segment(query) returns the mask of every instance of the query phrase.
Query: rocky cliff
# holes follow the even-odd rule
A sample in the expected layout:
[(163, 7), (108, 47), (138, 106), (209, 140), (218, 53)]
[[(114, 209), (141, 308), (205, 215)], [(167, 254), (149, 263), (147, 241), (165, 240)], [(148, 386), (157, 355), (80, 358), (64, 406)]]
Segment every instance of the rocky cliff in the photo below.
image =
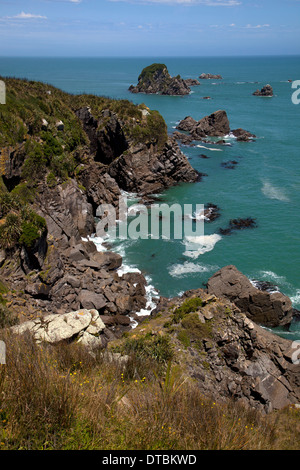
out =
[[(186, 292), (181, 298), (161, 299), (156, 311), (151, 315), (151, 321), (143, 323), (127, 336), (127, 341), (139, 344), (159, 338), (164, 338), (168, 343), (173, 363), (178, 366), (187, 379), (193, 379), (205, 397), (211, 397), (219, 403), (229, 398), (266, 413), (294, 404), (298, 404), (300, 399), (300, 385), (299, 378), (300, 366), (297, 360), (298, 350), (292, 347), (292, 342), (276, 336), (249, 319), (248, 315), (234, 303), (224, 296), (218, 297), (202, 289)], [(110, 349), (122, 351), (123, 344), (122, 340), (108, 344)]]
[[(120, 274), (118, 270), (122, 265), (122, 257), (108, 251), (98, 252), (94, 243), (88, 240), (95, 232), (95, 217), (97, 207), (101, 204), (118, 205), (122, 190), (133, 191), (142, 196), (159, 191), (169, 186), (182, 182), (194, 182), (200, 177), (179, 149), (175, 141), (168, 137), (166, 125), (159, 113), (151, 110), (142, 105), (136, 106), (127, 101), (118, 101), (92, 96), (72, 96), (44, 84), (10, 79), (7, 83), (7, 104), (3, 111), (1, 127), (1, 177), (0, 200), (1, 222), (0, 230), (1, 258), (0, 276), (6, 286), (3, 298), (7, 310), (15, 313), (21, 320), (54, 313), (64, 314), (81, 308), (95, 309), (102, 315), (107, 326), (106, 339), (128, 327), (141, 309), (146, 307), (145, 287), (146, 281), (142, 274)], [(9, 132), (12, 127), (16, 133)]]

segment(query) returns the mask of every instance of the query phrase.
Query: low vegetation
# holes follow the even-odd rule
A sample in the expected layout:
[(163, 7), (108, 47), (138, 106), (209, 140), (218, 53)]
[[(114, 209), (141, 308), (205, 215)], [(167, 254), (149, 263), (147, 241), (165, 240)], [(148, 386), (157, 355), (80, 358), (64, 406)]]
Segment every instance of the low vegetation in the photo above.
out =
[(45, 219), (34, 212), (22, 197), (20, 197), (18, 193), (12, 193), (5, 192), (0, 195), (0, 210), (1, 214), (0, 235), (0, 249), (10, 250), (18, 246), (23, 246), (29, 249), (33, 248), (36, 241), (39, 240), (42, 235), (46, 233), (47, 228)]
[[(158, 355), (149, 354), (141, 360), (140, 349), (127, 344), (126, 349), (130, 354), (127, 362), (100, 352), (93, 357), (77, 344), (69, 345), (64, 344), (54, 347), (35, 344), (30, 337), (13, 337), (2, 330), (1, 339), (6, 341), (7, 363), (0, 366), (0, 445), (1, 449), (44, 450), (222, 450), (247, 449), (295, 449), (299, 446), (300, 432), (300, 411), (291, 407), (265, 417), (232, 401), (219, 404), (202, 395), (193, 383), (185, 379), (180, 370), (170, 359), (158, 365)], [(153, 348), (158, 347), (154, 341)]]
[[(160, 151), (167, 141), (167, 127), (161, 115), (156, 111), (151, 111), (143, 104), (137, 106), (126, 100), (118, 100), (90, 95), (71, 95), (49, 85), (37, 82), (10, 78), (4, 79), (6, 84), (6, 105), (0, 108), (1, 131), (0, 136), (0, 248), (9, 249), (19, 245), (32, 246), (45, 227), (43, 222), (28, 206), (33, 203), (40, 184), (47, 184), (50, 189), (72, 178), (76, 178), (88, 153), (89, 140), (75, 111), (88, 105), (93, 115), (99, 122), (99, 130), (105, 128), (108, 122), (102, 113), (107, 110), (117, 115), (128, 142), (154, 145)], [(7, 165), (10, 159), (12, 154), (16, 167), (15, 174), (7, 175)]]

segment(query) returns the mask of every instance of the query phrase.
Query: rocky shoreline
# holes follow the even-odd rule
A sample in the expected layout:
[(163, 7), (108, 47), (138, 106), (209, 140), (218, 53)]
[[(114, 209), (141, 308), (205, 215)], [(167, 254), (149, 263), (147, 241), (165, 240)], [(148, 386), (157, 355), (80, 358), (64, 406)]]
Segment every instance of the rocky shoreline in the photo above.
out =
[[(128, 124), (116, 113), (107, 108), (96, 116), (88, 105), (71, 111), (79, 121), (87, 140), (82, 152), (81, 163), (77, 166), (76, 175), (61, 183), (49, 184), (49, 178), (40, 180), (36, 190), (32, 207), (45, 222), (46, 230), (30, 247), (16, 245), (14, 249), (2, 249), (0, 274), (8, 289), (3, 295), (7, 307), (17, 315), (21, 321), (50, 314), (64, 314), (81, 309), (97, 309), (107, 327), (105, 331), (108, 340), (130, 328), (132, 321), (139, 322), (143, 319), (137, 313), (147, 309), (146, 280), (142, 273), (122, 273), (122, 257), (108, 250), (99, 252), (92, 238), (96, 231), (95, 215), (100, 204), (109, 204), (117, 209), (123, 191), (134, 192), (142, 200), (180, 182), (196, 182), (201, 177), (192, 167), (174, 139), (165, 132), (165, 124), (158, 114), (143, 107), (140, 111), (132, 105), (133, 110), (141, 119), (131, 118), (132, 123), (141, 135), (128, 135)], [(26, 162), (25, 143), (7, 150), (3, 177), (7, 188), (15, 188), (17, 182), (22, 182), (22, 172)], [(149, 138), (142, 132), (141, 123), (149, 134)], [(159, 125), (159, 130), (151, 131), (151, 125)]]
[[(92, 237), (96, 230), (95, 214), (99, 205), (108, 204), (116, 208), (123, 191), (133, 192), (142, 200), (180, 182), (195, 183), (202, 176), (194, 170), (180, 149), (174, 137), (167, 135), (166, 126), (160, 115), (144, 106), (136, 107), (123, 102), (116, 112), (117, 103), (97, 101), (97, 107), (93, 102), (94, 98), (84, 97), (67, 105), (67, 111), (78, 127), (82, 144), (74, 147), (72, 153), (76, 166), (64, 180), (60, 172), (54, 176), (46, 165), (37, 183), (28, 185), (29, 176), (23, 178), (30, 159), (39, 153), (30, 152), (30, 144), (49, 155), (49, 143), (55, 148), (54, 155), (60, 151), (58, 145), (67, 131), (61, 118), (59, 127), (45, 126), (52, 118), (45, 113), (38, 134), (28, 125), (23, 141), (1, 149), (3, 192), (1, 199), (2, 226), (6, 226), (9, 220), (17, 224), (16, 217), (24, 217), (19, 239), (14, 240), (14, 245), (1, 246), (0, 275), (7, 288), (1, 295), (7, 308), (13, 311), (20, 321), (13, 331), (18, 333), (31, 332), (38, 341), (48, 341), (52, 344), (62, 341), (80, 341), (89, 348), (105, 348), (120, 340), (123, 333), (132, 331), (132, 322), (141, 323), (145, 318), (137, 314), (147, 308), (146, 279), (142, 273), (122, 273), (122, 256), (107, 250), (98, 251)], [(177, 353), (175, 361), (186, 366), (186, 374), (196, 380), (201, 390), (219, 399), (230, 396), (265, 412), (300, 402), (299, 364), (294, 361), (294, 352), (291, 343), (265, 331), (260, 327), (289, 326), (295, 313), (290, 300), (279, 292), (273, 293), (255, 288), (251, 282), (233, 266), (227, 266), (210, 278), (206, 288), (187, 292), (179, 299), (159, 299), (154, 313), (149, 310), (149, 326), (139, 325), (136, 332), (149, 328), (153, 335), (169, 335), (172, 339)], [(242, 128), (231, 131), (226, 111), (220, 110), (197, 121), (189, 116), (180, 122), (177, 129), (189, 133), (192, 140), (201, 140), (207, 137), (223, 137), (231, 132), (240, 140), (252, 140), (255, 136)], [(254, 226), (255, 221), (249, 218), (230, 221), (228, 231)], [(219, 208), (212, 203), (205, 208), (205, 217), (212, 221), (219, 216)], [(185, 302), (196, 297), (200, 300), (187, 311), (181, 308)], [(22, 209), (18, 205), (20, 196), (16, 197), (16, 189), (25, 191), (26, 199), (22, 198)], [(34, 197), (30, 200), (29, 196), (34, 187)], [(73, 98), (63, 95), (67, 103)], [(161, 317), (164, 323), (154, 323)], [(51, 94), (60, 93), (53, 88)]]

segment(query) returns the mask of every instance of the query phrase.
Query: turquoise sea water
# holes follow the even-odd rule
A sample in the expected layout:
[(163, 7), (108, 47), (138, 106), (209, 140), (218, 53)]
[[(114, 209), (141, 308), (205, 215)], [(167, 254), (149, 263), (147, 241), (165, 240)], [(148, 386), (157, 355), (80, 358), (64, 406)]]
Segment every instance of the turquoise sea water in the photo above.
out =
[[(190, 147), (181, 147), (194, 168), (208, 175), (200, 183), (179, 185), (166, 191), (161, 197), (165, 203), (197, 204), (214, 203), (220, 207), (221, 217), (205, 226), (206, 247), (199, 245), (200, 256), (192, 258), (186, 256), (186, 249), (181, 240), (129, 240), (114, 243), (115, 248), (124, 255), (124, 264), (135, 266), (148, 276), (151, 283), (161, 295), (170, 297), (186, 290), (201, 287), (216, 270), (228, 264), (233, 264), (249, 278), (271, 282), (292, 299), (294, 307), (300, 309), (300, 278), (299, 274), (300, 258), (300, 166), (299, 155), (300, 107), (291, 102), (292, 91), (290, 80), (300, 80), (300, 57), (266, 57), (226, 58), (211, 58), (57, 59), (0, 59), (0, 75), (45, 81), (71, 93), (91, 93), (130, 100), (137, 104), (143, 102), (152, 109), (158, 109), (163, 116), (171, 134), (178, 121), (189, 115), (197, 120), (219, 109), (225, 109), (228, 115), (231, 129), (241, 127), (255, 134), (257, 138), (254, 142), (244, 143), (229, 139), (233, 146), (203, 145), (208, 148)], [(133, 95), (128, 90), (129, 85), (136, 83), (142, 68), (154, 62), (166, 63), (171, 76), (179, 74), (184, 78), (197, 78), (203, 71), (223, 75), (223, 80), (201, 81), (201, 86), (193, 87), (190, 95), (182, 97), (151, 95)], [(230, 219), (237, 217), (254, 217), (257, 222), (257, 228), (239, 231), (228, 236), (218, 236), (218, 229), (226, 227)], [(273, 86), (275, 96), (271, 98), (253, 97), (252, 92), (268, 83)], [(292, 333), (281, 333), (292, 339), (300, 339), (300, 322), (292, 324)], [(233, 159), (238, 162), (234, 169), (226, 169), (220, 164)], [(202, 100), (203, 96), (210, 96), (212, 100)], [(208, 159), (199, 158), (201, 154), (208, 155)]]

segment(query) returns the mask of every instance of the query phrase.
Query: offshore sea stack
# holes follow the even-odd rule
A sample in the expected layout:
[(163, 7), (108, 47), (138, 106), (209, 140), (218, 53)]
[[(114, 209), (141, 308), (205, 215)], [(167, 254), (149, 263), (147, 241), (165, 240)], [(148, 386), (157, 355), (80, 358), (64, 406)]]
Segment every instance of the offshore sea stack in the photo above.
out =
[[(233, 130), (230, 129), (230, 125), (228, 117), (226, 111), (222, 110), (218, 110), (210, 115), (204, 117), (198, 121), (197, 121), (190, 116), (185, 117), (178, 125), (176, 129), (186, 132), (190, 133), (191, 140), (201, 140), (206, 137), (222, 137), (229, 134), (230, 132), (235, 136), (238, 141), (247, 141), (255, 138), (255, 135), (241, 128)], [(176, 138), (180, 137), (176, 134), (175, 134)]]
[(261, 90), (257, 89), (253, 94), (255, 96), (272, 97), (273, 95), (273, 89), (271, 85), (267, 84)]
[[(179, 75), (175, 77), (171, 77), (165, 64), (155, 63), (145, 68), (144, 68), (138, 78), (138, 82), (137, 86), (130, 85), (129, 91), (133, 93), (159, 94), (164, 95), (188, 95), (191, 91), (186, 81), (182, 79)], [(194, 81), (193, 84), (197, 84)]]
[(205, 73), (203, 73), (198, 77), (203, 80), (204, 79), (222, 79), (223, 77), (221, 75), (217, 74)]

